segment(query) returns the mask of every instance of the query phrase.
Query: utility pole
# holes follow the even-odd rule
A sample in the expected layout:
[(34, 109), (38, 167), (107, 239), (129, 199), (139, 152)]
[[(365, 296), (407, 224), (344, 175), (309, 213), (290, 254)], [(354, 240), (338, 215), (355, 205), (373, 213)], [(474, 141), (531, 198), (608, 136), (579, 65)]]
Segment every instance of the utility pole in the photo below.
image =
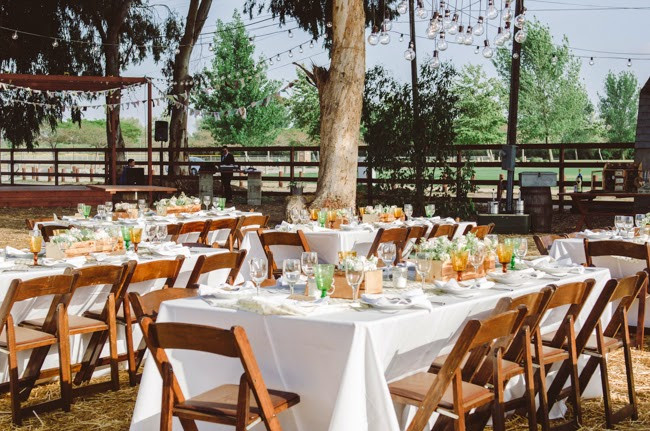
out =
[[(507, 154), (514, 158), (507, 172), (507, 181), (506, 212), (513, 213), (514, 166), (515, 168), (518, 108), (520, 81), (521, 53), (521, 44), (515, 40), (513, 35), (513, 42), (511, 64), (511, 73), (508, 117), (507, 140), (507, 145), (502, 154), (502, 159)], [(515, 17), (523, 13), (524, 9), (524, 0), (516, 0), (515, 7)], [(512, 31), (516, 34), (516, 26)]]
[(415, 148), (416, 158), (415, 169), (416, 207), (416, 212), (423, 212), (424, 208), (424, 203), (423, 199), (424, 195), (423, 175), (425, 162), (423, 159), (424, 151), (422, 151), (422, 143), (417, 134), (416, 126), (419, 122), (419, 104), (418, 81), (418, 56), (416, 46), (415, 17), (415, 8), (416, 0), (409, 0), (409, 10), (410, 46), (415, 53), (415, 57), (411, 62), (411, 77), (412, 95), (413, 117), (413, 124), (411, 132), (411, 137)]

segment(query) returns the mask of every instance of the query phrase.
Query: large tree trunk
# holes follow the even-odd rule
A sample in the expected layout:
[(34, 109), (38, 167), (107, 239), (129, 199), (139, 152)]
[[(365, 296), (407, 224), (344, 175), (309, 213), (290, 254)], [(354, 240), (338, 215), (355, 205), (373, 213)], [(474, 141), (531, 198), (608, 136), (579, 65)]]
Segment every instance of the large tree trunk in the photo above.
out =
[(311, 207), (343, 208), (356, 206), (356, 196), (358, 156), (358, 149), (365, 74), (365, 18), (362, 0), (333, 0), (333, 32), (330, 69), (315, 67), (313, 73), (319, 92), (321, 117), (319, 174), (316, 195)]
[[(117, 172), (115, 178), (119, 179), (123, 166), (118, 162), (123, 162), (125, 159), (124, 151), (118, 151), (126, 146), (121, 132), (120, 119), (120, 113), (121, 91), (117, 91), (106, 93), (106, 103), (109, 105), (106, 110), (106, 123), (107, 145), (110, 151), (114, 145), (118, 150), (116, 155), (117, 165)], [(120, 76), (119, 39), (116, 32), (114, 37), (108, 37), (108, 44), (105, 48), (106, 67), (105, 69), (105, 76)], [(110, 105), (115, 105), (111, 110)]]
[(184, 107), (173, 105), (171, 109), (169, 146), (170, 174), (177, 175), (188, 172), (188, 166), (179, 167), (176, 162), (187, 159), (187, 154), (177, 150), (188, 149), (187, 122), (187, 100), (191, 86), (181, 83), (190, 81), (189, 65), (193, 47), (197, 40), (205, 22), (211, 6), (212, 0), (191, 0), (187, 15), (184, 33), (179, 46), (179, 52), (174, 59), (173, 72), (173, 80), (176, 84), (171, 88), (171, 94), (178, 96)]

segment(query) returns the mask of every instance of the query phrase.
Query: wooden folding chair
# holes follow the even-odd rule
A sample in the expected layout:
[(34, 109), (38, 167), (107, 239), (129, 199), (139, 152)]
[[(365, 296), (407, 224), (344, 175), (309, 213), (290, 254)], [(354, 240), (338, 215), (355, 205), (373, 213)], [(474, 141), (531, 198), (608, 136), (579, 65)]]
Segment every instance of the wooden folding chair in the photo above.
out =
[(25, 220), (26, 226), (28, 230), (33, 230), (35, 225), (38, 223), (49, 222), (55, 221), (53, 217), (44, 217), (46, 218), (26, 219)]
[(567, 235), (544, 235), (542, 236), (538, 235), (534, 235), (533, 238), (536, 246), (538, 250), (541, 255), (548, 255), (550, 251), (552, 245), (555, 240), (560, 239), (567, 238)]
[[(160, 431), (171, 431), (173, 416), (179, 417), (184, 430), (198, 430), (195, 421), (202, 421), (233, 426), (239, 431), (250, 429), (254, 425), (262, 421), (268, 431), (278, 431), (282, 429), (277, 414), (301, 402), (298, 394), (267, 388), (244, 329), (237, 325), (228, 330), (208, 326), (177, 323), (154, 323), (151, 318), (143, 317), (140, 323), (147, 345), (162, 377), (163, 383)], [(174, 374), (166, 349), (173, 349), (199, 351), (232, 358), (239, 358), (243, 368), (239, 383), (222, 385), (190, 398), (186, 399)]]
[(429, 239), (442, 236), (447, 236), (451, 240), (454, 236), (459, 225), (457, 224), (437, 224), (433, 226), (428, 238)]
[(243, 216), (239, 218), (238, 224), (235, 230), (235, 238), (237, 242), (237, 248), (240, 248), (243, 240), (247, 232), (254, 231), (267, 228), (270, 216), (258, 215), (252, 215), (250, 216)]
[[(175, 283), (184, 261), (184, 256), (179, 256), (172, 260), (160, 260), (137, 264), (130, 279), (123, 290), (123, 305), (116, 317), (118, 324), (124, 325), (126, 342), (129, 378), (130, 386), (136, 386), (138, 377), (137, 371), (144, 354), (144, 346), (136, 351), (133, 342), (133, 332), (132, 325), (137, 324), (137, 321), (134, 316), (126, 294), (131, 284), (149, 281), (163, 279), (165, 280), (162, 289), (174, 286)], [(85, 314), (87, 317), (98, 318), (102, 314), (97, 311), (90, 311)]]
[(282, 273), (282, 268), (278, 266), (273, 254), (271, 247), (276, 246), (289, 246), (300, 247), (303, 252), (309, 252), (310, 249), (303, 232), (300, 229), (295, 232), (282, 232), (268, 231), (266, 232), (258, 228), (257, 233), (268, 262), (268, 279), (279, 277)]
[[(108, 333), (110, 355), (109, 360), (111, 371), (111, 381), (91, 389), (98, 390), (104, 388), (109, 384), (113, 391), (119, 390), (119, 378), (116, 323), (116, 295), (119, 295), (129, 269), (134, 267), (134, 262), (129, 266), (128, 262), (121, 266), (105, 265), (93, 266), (76, 270), (77, 277), (72, 289), (72, 296), (66, 307), (70, 304), (79, 291), (102, 285), (109, 285), (110, 289), (100, 320), (78, 315), (68, 315), (68, 334), (71, 336), (85, 334), (103, 334)], [(45, 322), (45, 318), (29, 319), (21, 323), (21, 326), (36, 329), (41, 328)], [(73, 396), (76, 392), (85, 393), (89, 392), (89, 387), (85, 386), (81, 391), (73, 391)], [(101, 352), (105, 339), (101, 346), (97, 346)], [(93, 350), (93, 346), (89, 345), (87, 350)], [(74, 367), (81, 364), (71, 364)]]
[[(519, 310), (506, 312), (483, 320), (470, 320), (465, 326), (456, 343), (437, 374), (425, 372), (421, 372), (389, 384), (389, 390), (394, 401), (418, 407), (415, 415), (408, 427), (408, 431), (424, 430), (432, 414), (436, 412), (441, 415), (436, 422), (434, 429), (445, 429), (450, 419), (454, 420), (454, 429), (460, 431), (466, 430), (466, 417), (472, 409), (491, 404), (494, 429), (505, 430), (505, 413), (502, 409), (504, 395), (502, 361), (504, 339), (510, 341), (521, 327), (526, 311), (523, 306)], [(464, 381), (463, 375), (468, 371), (477, 369), (485, 363), (492, 364), (496, 383), (493, 391), (481, 386)]]
[(167, 231), (169, 238), (170, 236), (170, 241), (177, 242), (181, 228), (183, 224), (184, 223), (176, 223), (172, 224), (167, 224)]
[(70, 229), (72, 227), (69, 225), (62, 225), (42, 224), (40, 228), (41, 234), (43, 238), (43, 242), (49, 242), (51, 237), (54, 236), (56, 231), (61, 231)]
[[(638, 295), (639, 291), (648, 285), (648, 276), (646, 272), (640, 272), (636, 275), (619, 280), (610, 280), (605, 286), (576, 338), (576, 347), (578, 354), (584, 354), (590, 356), (589, 360), (580, 373), (579, 379), (581, 391), (585, 389), (597, 368), (600, 368), (600, 373), (607, 429), (613, 429), (615, 424), (629, 417), (634, 420), (638, 420), (638, 404), (635, 391), (633, 371), (630, 348), (630, 339), (627, 321), (627, 315), (629, 307)], [(608, 377), (607, 354), (621, 348), (623, 349), (627, 381), (628, 403), (617, 411), (613, 411)], [(567, 396), (562, 389), (569, 374), (569, 366), (563, 365), (558, 371), (549, 389), (549, 401), (550, 405)], [(601, 320), (603, 314), (614, 302), (618, 302), (612, 317), (603, 331)]]
[(409, 233), (408, 228), (396, 228), (386, 229), (380, 228), (377, 232), (373, 242), (367, 254), (367, 258), (376, 257), (378, 256), (378, 249), (381, 244), (392, 242), (396, 245), (396, 256), (394, 262), (395, 264), (399, 263), (402, 259), (401, 251), (403, 250)]
[[(71, 384), (70, 351), (67, 316), (64, 301), (69, 296), (77, 276), (66, 270), (65, 274), (37, 278), (25, 281), (15, 279), (11, 283), (0, 308), (0, 321), (2, 325), (2, 333), (0, 333), (0, 351), (8, 355), (9, 369), (9, 388), (11, 395), (11, 410), (13, 424), (21, 425), (23, 416), (32, 412), (41, 412), (61, 407), (66, 412), (70, 411), (71, 399)], [(58, 345), (59, 357), (59, 374), (61, 393), (61, 398), (23, 408), (20, 401), (26, 401), (34, 385), (39, 377), (43, 360), (34, 357), (34, 353), (38, 350), (47, 348), (45, 355), (52, 345)], [(11, 313), (14, 304), (21, 301), (43, 297), (52, 295), (47, 317), (43, 321), (43, 325), (38, 329), (16, 326)], [(23, 374), (24, 378), (19, 378), (18, 363), (18, 352), (32, 350), (32, 355)]]
[(133, 309), (135, 316), (138, 321), (144, 317), (149, 317), (155, 322), (158, 315), (161, 303), (165, 301), (177, 299), (196, 297), (198, 294), (198, 288), (174, 288), (170, 287), (162, 290), (157, 290), (141, 295), (136, 292), (130, 292), (128, 295), (129, 301)]
[[(578, 429), (582, 421), (582, 412), (580, 400), (580, 388), (577, 362), (578, 358), (575, 333), (575, 323), (595, 284), (595, 280), (589, 279), (585, 281), (570, 283), (559, 286), (553, 286), (554, 292), (547, 306), (547, 312), (567, 309), (557, 331), (542, 336), (539, 326), (533, 336), (533, 359), (537, 366), (537, 373), (538, 379), (536, 389), (539, 395), (538, 421), (542, 423), (542, 430), (571, 428)], [(546, 375), (551, 366), (558, 362), (564, 363), (569, 370), (571, 386), (567, 389), (570, 400), (573, 405), (573, 416), (570, 421), (551, 427), (549, 420), (549, 408), (548, 395), (546, 383)]]
[(212, 221), (208, 219), (209, 220), (194, 221), (182, 223), (179, 231), (175, 238), (177, 243), (180, 236), (192, 233), (198, 233), (199, 235), (197, 241), (190, 241), (186, 243), (191, 243), (195, 242), (199, 244), (206, 244), (206, 240), (209, 229)]
[[(212, 220), (212, 221), (206, 233), (206, 239), (205, 244), (218, 248), (224, 248), (233, 251), (235, 239), (235, 233), (239, 222), (239, 218), (228, 218)], [(218, 231), (219, 230), (228, 230), (228, 235), (225, 241), (218, 241), (210, 242), (209, 237), (212, 232)]]
[(407, 238), (404, 244), (403, 248), (400, 252), (400, 256), (402, 257), (402, 261), (408, 256), (415, 246), (419, 244), (426, 239), (426, 236), (428, 228), (427, 226), (412, 226), (408, 228)]
[(223, 269), (230, 269), (226, 282), (230, 284), (235, 284), (238, 275), (247, 253), (246, 249), (233, 252), (221, 253), (210, 255), (200, 255), (188, 280), (186, 288), (198, 288), (201, 275)]
[[(613, 240), (605, 241), (590, 241), (584, 238), (584, 248), (587, 266), (594, 266), (593, 261), (593, 257), (604, 256), (615, 256), (626, 257), (645, 261), (645, 267), (646, 271), (650, 271), (650, 244), (647, 242), (641, 244), (624, 241), (617, 241)], [(638, 299), (638, 304), (637, 325), (635, 331), (636, 338), (635, 345), (639, 350), (643, 350), (644, 344), (644, 331), (646, 308), (646, 302), (648, 294), (646, 286), (639, 292)]]
[(464, 231), (463, 235), (470, 233), (474, 234), (478, 239), (483, 239), (489, 234), (493, 231), (495, 224), (491, 223), (487, 225), (477, 225), (479, 226), (468, 225)]

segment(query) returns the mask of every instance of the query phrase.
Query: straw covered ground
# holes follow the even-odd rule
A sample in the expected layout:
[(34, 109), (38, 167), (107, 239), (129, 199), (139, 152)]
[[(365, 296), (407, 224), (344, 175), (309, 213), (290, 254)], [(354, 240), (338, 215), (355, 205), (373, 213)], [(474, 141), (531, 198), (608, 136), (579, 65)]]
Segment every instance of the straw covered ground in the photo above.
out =
[[(8, 394), (0, 395), (0, 429), (19, 431), (53, 430), (70, 431), (92, 430), (115, 431), (128, 430), (138, 388), (129, 388), (127, 375), (123, 372), (121, 376), (122, 388), (119, 392), (109, 391), (83, 399), (77, 399), (70, 413), (56, 411), (27, 419), (21, 427), (12, 426), (10, 411), (10, 399)], [(0, 212), (0, 248), (9, 245), (22, 248), (26, 244), (27, 238), (24, 219), (49, 216), (54, 212), (59, 215), (72, 213), (72, 208), (40, 208), (12, 209), (2, 208)], [(650, 351), (650, 338), (646, 338), (646, 352), (633, 351), (634, 370), (640, 417), (638, 421), (624, 421), (616, 427), (620, 430), (650, 430)], [(626, 400), (625, 370), (622, 352), (616, 352), (610, 356), (610, 385), (612, 389), (614, 402), (621, 404)], [(588, 400), (583, 403), (584, 413), (584, 424), (580, 431), (591, 431), (604, 429), (604, 421), (602, 400)], [(57, 382), (35, 388), (30, 403), (51, 399), (58, 396), (59, 391)], [(568, 232), (572, 230), (576, 220), (574, 215), (565, 215), (554, 219), (559, 222), (554, 227), (554, 232)], [(283, 209), (281, 202), (266, 202), (260, 210), (272, 214), (272, 224), (280, 221)], [(526, 418), (514, 417), (508, 421), (508, 430), (527, 430)], [(608, 225), (608, 220), (604, 219), (596, 225)], [(531, 254), (535, 253), (531, 240)]]

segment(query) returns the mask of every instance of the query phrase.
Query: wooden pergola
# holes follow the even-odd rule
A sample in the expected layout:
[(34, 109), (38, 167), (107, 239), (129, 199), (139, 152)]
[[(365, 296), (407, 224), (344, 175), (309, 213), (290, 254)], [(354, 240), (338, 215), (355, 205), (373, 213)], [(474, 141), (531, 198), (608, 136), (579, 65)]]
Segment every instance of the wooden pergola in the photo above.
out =
[[(118, 77), (55, 75), (2, 74), (0, 75), (0, 83), (42, 91), (83, 91), (90, 92), (122, 89), (134, 85), (147, 85), (147, 135), (148, 157), (148, 185), (151, 186), (153, 182), (152, 153), (152, 85), (149, 79), (144, 77)], [(111, 152), (111, 184), (117, 185), (117, 142), (108, 142)], [(118, 124), (108, 125), (114, 130)]]

